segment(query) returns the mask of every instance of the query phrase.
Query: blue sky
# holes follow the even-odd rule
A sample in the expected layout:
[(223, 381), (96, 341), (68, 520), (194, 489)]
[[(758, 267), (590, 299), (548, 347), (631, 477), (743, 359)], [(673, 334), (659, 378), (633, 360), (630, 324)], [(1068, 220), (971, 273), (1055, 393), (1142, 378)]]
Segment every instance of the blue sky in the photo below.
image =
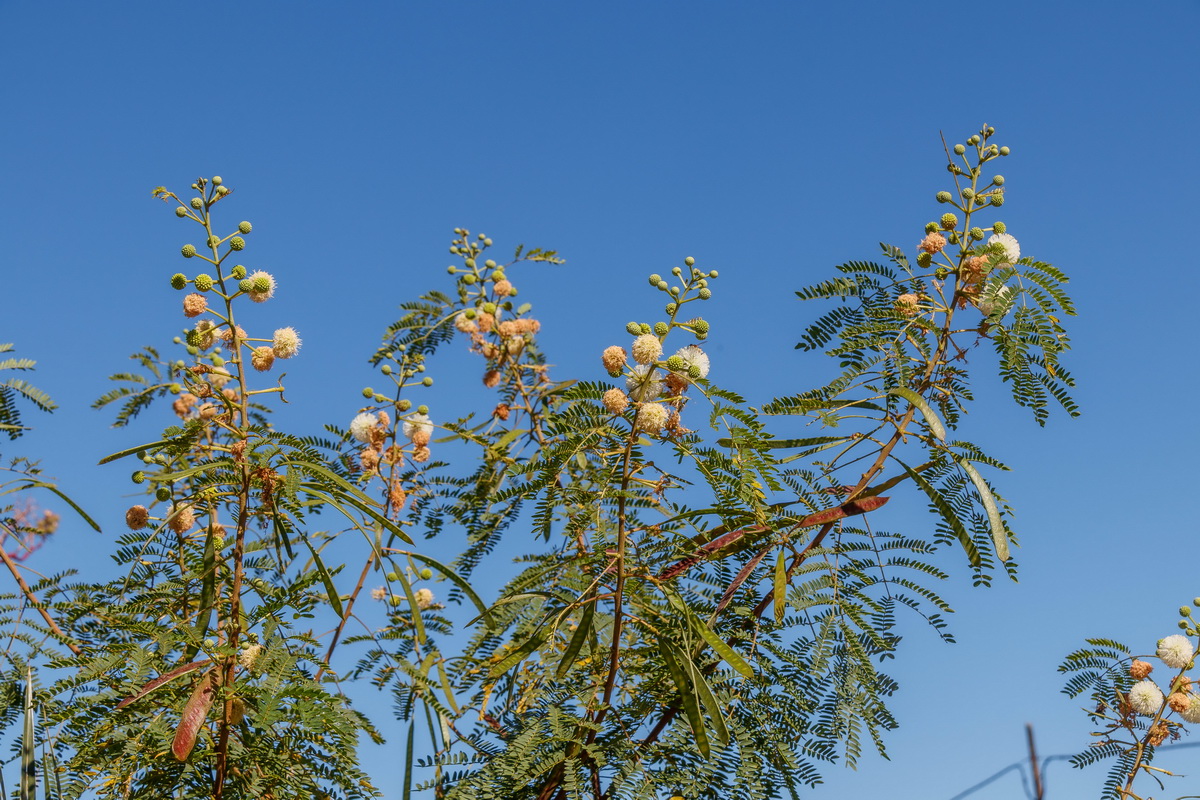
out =
[[(69, 524), (37, 558), (47, 569), (94, 564), (108, 552), (130, 493), (126, 466), (93, 467), (104, 454), (152, 437), (163, 416), (117, 432), (89, 404), (142, 344), (165, 345), (184, 323), (167, 277), (182, 267), (177, 248), (193, 234), (149, 193), (157, 184), (183, 191), (198, 176), (220, 174), (236, 192), (225, 212), (256, 225), (248, 252), (280, 281), (276, 300), (253, 311), (262, 330), (293, 324), (306, 342), (288, 371), (289, 399), (276, 424), (296, 431), (349, 421), (372, 374), (365, 361), (400, 302), (446, 283), (447, 244), (456, 225), (488, 233), (503, 253), (518, 242), (560, 250), (568, 264), (526, 268), (512, 277), (539, 315), (556, 377), (599, 378), (597, 354), (661, 304), (644, 279), (690, 255), (722, 275), (707, 309), (714, 380), (759, 402), (814, 386), (831, 374), (822, 359), (792, 350), (803, 323), (818, 311), (791, 294), (845, 260), (875, 258), (880, 240), (913, 250), (946, 182), (938, 133), (959, 141), (988, 122), (1014, 154), (1002, 163), (1009, 195), (1002, 216), (1026, 253), (1067, 270), (1082, 315), (1070, 324), (1083, 418), (1057, 417), (1042, 431), (995, 386), (961, 431), (1015, 469), (996, 480), (1019, 513), (1021, 583), (973, 591), (965, 579), (948, 586), (959, 645), (941, 645), (915, 620), (894, 672), (902, 683), (890, 761), (867, 757), (855, 773), (832, 766), (818, 797), (912, 796), (949, 798), (1023, 756), (1023, 724), (1033, 722), (1043, 754), (1073, 751), (1088, 741), (1084, 716), (1060, 693), (1055, 665), (1086, 636), (1109, 635), (1146, 650), (1175, 629), (1175, 608), (1197, 594), (1190, 458), (1197, 447), (1194, 260), (1197, 102), (1193, 43), (1200, 3), (1036, 3), (364, 3), (49, 4), (0, 2), (4, 175), (0, 214), (4, 240), (1, 338), (40, 363), (36, 380), (62, 407), (4, 455), (33, 453), (109, 530), (101, 536)], [(462, 360), (448, 359), (428, 397), (448, 411), (484, 396)], [(1047, 776), (1052, 797), (1095, 797), (1102, 771), (1076, 773), (1059, 762)], [(1014, 774), (970, 798), (1020, 797)], [(1185, 769), (1195, 758), (1184, 750), (1161, 763)], [(912, 500), (912, 524), (932, 525)], [(779, 433), (795, 432), (795, 420), (778, 419)]]

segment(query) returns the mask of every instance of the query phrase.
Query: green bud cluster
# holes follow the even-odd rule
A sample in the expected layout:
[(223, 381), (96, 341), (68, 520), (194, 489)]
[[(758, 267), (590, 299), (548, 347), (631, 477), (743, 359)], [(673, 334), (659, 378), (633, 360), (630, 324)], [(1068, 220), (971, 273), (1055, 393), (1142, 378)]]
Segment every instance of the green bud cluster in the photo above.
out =
[(958, 220), (956, 216), (952, 213), (945, 213), (940, 219), (940, 225), (943, 230), (952, 230), (957, 226)]
[(265, 293), (271, 291), (272, 283), (270, 278), (264, 275), (260, 275), (252, 280), (252, 291), (259, 293)]
[(132, 473), (131, 478), (132, 482), (136, 484), (140, 484), (144, 482), (146, 478), (145, 473), (139, 470)]
[(246, 278), (239, 281), (239, 290), (244, 293), (249, 293), (254, 291), (254, 281)]
[(239, 264), (234, 266), (231, 272), (231, 276), (236, 280), (240, 280), (246, 277), (247, 271), (245, 267)]
[(997, 193), (990, 196), (990, 201), (991, 205), (998, 207), (1004, 205), (1004, 195)]
[(182, 218), (187, 216), (187, 210), (182, 206), (178, 206), (175, 210), (176, 216)]
[(942, 203), (946, 203), (952, 201), (952, 194), (948, 191), (939, 191), (936, 195), (937, 202)]
[(1000, 186), (1004, 185), (1005, 179), (1003, 175), (995, 175), (992, 179), (992, 181), (995, 185)]
[(238, 228), (239, 232), (243, 234), (247, 234), (251, 233), (252, 229), (252, 224), (247, 221), (243, 221), (239, 223)]
[(672, 355), (666, 360), (666, 365), (669, 370), (676, 372), (684, 371), (687, 367), (686, 361), (681, 357), (677, 355)]
[(960, 195), (965, 199), (969, 200), (975, 197), (975, 191), (969, 187), (966, 187), (961, 190)]
[(485, 268), (492, 269), (496, 269), (497, 265), (495, 261), (491, 259), (487, 259), (484, 263)]
[(171, 277), (170, 282), (173, 289), (180, 290), (186, 288), (188, 281), (187, 277), (181, 273), (176, 273)]
[(1012, 150), (1007, 146), (1001, 146), (998, 151), (1000, 156), (1008, 156)]
[(922, 251), (917, 256), (917, 262), (920, 267), (927, 268), (932, 264), (933, 257), (930, 253)]
[(639, 326), (639, 335), (646, 335), (652, 333), (652, 327), (647, 323), (641, 323)]
[(677, 311), (678, 307), (676, 303), (672, 302), (667, 304), (664, 309), (666, 314), (670, 315), (674, 315)]
[(491, 302), (486, 302), (482, 305), (482, 309), (485, 313), (494, 314), (497, 308), (495, 304)]
[(164, 502), (170, 499), (172, 495), (171, 489), (167, 487), (161, 487), (156, 490), (155, 495), (158, 500)]
[(949, 274), (949, 270), (943, 266), (939, 266), (935, 271), (934, 275), (936, 279), (941, 280), (945, 280)]
[(190, 329), (186, 332), (185, 339), (189, 346), (195, 346), (199, 344), (200, 340), (200, 332), (194, 329)]
[(417, 413), (423, 415), (427, 415), (429, 411), (429, 406), (422, 404), (417, 407)]
[(689, 377), (693, 379), (698, 379), (702, 376), (702, 372), (701, 368), (697, 365), (691, 365), (688, 370)]
[(245, 240), (239, 236), (234, 236), (229, 241), (230, 248), (234, 251), (240, 251), (244, 249), (245, 245)]
[(707, 335), (710, 329), (709, 323), (705, 320), (697, 318), (699, 319), (692, 320), (690, 324), (694, 331), (702, 338)]
[(400, 399), (396, 404), (397, 409), (402, 412), (406, 412), (411, 408), (412, 404), (411, 400), (405, 399)]
[(969, 232), (970, 238), (974, 240), (981, 240), (984, 236), (984, 232), (982, 228), (976, 227), (972, 227)]
[(370, 399), (374, 397), (375, 393), (374, 388), (367, 386), (362, 389), (361, 393), (364, 398)]
[(201, 292), (207, 292), (211, 290), (214, 282), (211, 276), (201, 273), (194, 280), (194, 284), (197, 290)]
[(701, 288), (698, 292), (698, 296), (701, 300), (705, 300), (710, 299), (712, 295), (711, 291), (707, 288)]
[(386, 363), (381, 366), (381, 370), (382, 374), (386, 375), (390, 375), (392, 372), (392, 366)]
[(993, 228), (994, 232), (998, 234), (1002, 234), (1006, 232), (1006, 225), (1002, 222), (998, 221), (994, 223)]
[(718, 278), (719, 274), (717, 270), (713, 269), (715, 270), (710, 270), (708, 274), (710, 278), (714, 279)]
[(220, 243), (220, 237), (213, 235), (206, 240), (206, 244), (210, 249), (218, 247)]
[(924, 230), (926, 234), (936, 232), (940, 227), (937, 222), (929, 222), (924, 226)]
[(691, 267), (695, 264), (695, 258), (688, 256), (690, 257), (685, 257), (684, 262), (686, 266)]
[(626, 331), (631, 335), (637, 336), (641, 334), (641, 326), (636, 322), (629, 322), (626, 326)]
[(190, 199), (190, 205), (193, 209), (200, 210), (203, 206), (203, 199), (198, 197)]
[(648, 280), (650, 285), (656, 288), (663, 279), (659, 274), (655, 273), (649, 276)]
[(463, 276), (462, 280), (464, 284), (471, 285), (475, 284), (477, 281), (476, 275), (468, 273)]
[(434, 381), (432, 377), (427, 377), (423, 378), (421, 382), (423, 386), (428, 387), (432, 386)]
[(965, 154), (965, 146), (961, 144), (956, 144), (953, 149), (956, 155), (961, 155)]
[(654, 323), (653, 332), (660, 337), (665, 336), (669, 331), (668, 323), (661, 321)]
[(195, 256), (197, 252), (195, 246), (190, 244), (185, 244), (181, 249), (182, 256), (186, 258), (191, 258)]

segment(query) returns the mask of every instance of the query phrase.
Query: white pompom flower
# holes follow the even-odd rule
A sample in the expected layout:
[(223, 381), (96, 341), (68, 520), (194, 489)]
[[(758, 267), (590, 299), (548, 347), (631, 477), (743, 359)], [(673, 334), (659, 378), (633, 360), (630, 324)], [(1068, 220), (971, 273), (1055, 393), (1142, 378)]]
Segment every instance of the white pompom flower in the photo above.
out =
[(662, 392), (663, 382), (658, 376), (657, 370), (651, 365), (640, 365), (632, 368), (632, 374), (627, 378), (626, 389), (630, 397), (638, 401), (647, 401), (655, 399)]
[(370, 439), (370, 433), (372, 429), (376, 425), (377, 419), (375, 415), (363, 412), (357, 415), (351, 422), (349, 428), (351, 434), (357, 441), (367, 443)]
[(687, 365), (689, 374), (694, 366), (700, 371), (697, 377), (702, 378), (706, 378), (710, 369), (710, 361), (708, 356), (702, 350), (699, 346), (692, 344), (679, 349), (675, 354), (684, 360)]
[(420, 432), (432, 435), (433, 423), (428, 415), (419, 413), (408, 416), (403, 424), (402, 431), (404, 436), (411, 440)]
[(1164, 700), (1164, 695), (1155, 682), (1147, 679), (1139, 682), (1132, 687), (1128, 695), (1128, 699), (1131, 707), (1136, 713), (1145, 716), (1153, 716), (1157, 714)]
[(1020, 257), (1020, 248), (1017, 239), (1008, 233), (993, 234), (986, 243), (990, 246), (998, 244), (1002, 246), (1005, 256), (1005, 262), (1011, 264), (1016, 263)]
[(1183, 669), (1191, 662), (1195, 654), (1194, 646), (1186, 636), (1175, 634), (1159, 640), (1156, 654), (1164, 663), (1168, 667), (1175, 669)]
[(1200, 695), (1193, 694), (1189, 694), (1190, 703), (1188, 707), (1179, 713), (1180, 717), (1187, 722), (1194, 724), (1200, 723)]

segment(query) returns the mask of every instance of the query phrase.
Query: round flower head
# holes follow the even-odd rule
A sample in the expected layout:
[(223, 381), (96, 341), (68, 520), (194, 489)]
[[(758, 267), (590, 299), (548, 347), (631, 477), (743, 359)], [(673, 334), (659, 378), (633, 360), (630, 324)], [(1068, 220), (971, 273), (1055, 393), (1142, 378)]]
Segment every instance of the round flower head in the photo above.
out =
[[(217, 330), (216, 335), (218, 339), (227, 344), (231, 343), (234, 337), (234, 329), (227, 326), (222, 326)], [(246, 332), (241, 326), (237, 326), (236, 331), (236, 335), (239, 340), (244, 340), (247, 336)]]
[(493, 388), (499, 384), (502, 376), (500, 372), (496, 370), (488, 370), (483, 377), (483, 384), (488, 388)]
[(275, 356), (282, 359), (286, 359), (292, 357), (297, 354), (302, 341), (295, 330), (291, 327), (278, 329), (274, 332), (272, 349)]
[(195, 516), (193, 508), (189, 505), (176, 508), (176, 513), (170, 520), (169, 525), (172, 530), (177, 533), (184, 533), (192, 529), (195, 524)]
[(350, 433), (357, 441), (366, 443), (370, 441), (371, 435), (371, 429), (375, 426), (377, 419), (373, 414), (363, 412), (355, 416), (351, 422), (349, 428)]
[(412, 443), (417, 447), (428, 447), (431, 440), (431, 432), (422, 428), (418, 428), (412, 432), (411, 439)]
[(242, 650), (239, 654), (238, 659), (241, 666), (249, 670), (253, 668), (264, 648), (261, 644), (255, 643)]
[(1195, 654), (1194, 648), (1190, 640), (1185, 636), (1177, 634), (1159, 640), (1156, 654), (1166, 666), (1175, 669), (1183, 669), (1190, 663)]
[(1020, 257), (1020, 248), (1017, 239), (1008, 233), (995, 233), (986, 241), (989, 246), (998, 244), (1002, 246), (1004, 253), (1005, 261), (1011, 264), (1016, 262)]
[(496, 281), (493, 288), (496, 295), (500, 297), (506, 297), (512, 293), (513, 285), (507, 279), (501, 279), (503, 280)]
[(373, 600), (380, 601), (385, 600), (388, 595), (387, 590), (383, 587), (377, 587), (371, 590), (370, 595)]
[(1180, 713), (1190, 708), (1191, 700), (1190, 695), (1179, 691), (1171, 693), (1167, 698), (1168, 707), (1175, 712)]
[(196, 335), (196, 346), (202, 350), (206, 350), (210, 348), (215, 344), (217, 333), (216, 323), (212, 320), (207, 319), (197, 320), (194, 328)]
[(464, 312), (460, 312), (455, 318), (454, 325), (457, 330), (464, 333), (471, 333), (478, 332), (479, 327), (475, 321), (467, 317)]
[(424, 463), (428, 461), (431, 455), (429, 447), (425, 446), (419, 446), (414, 449), (412, 457), (412, 461), (416, 463)]
[(703, 378), (707, 377), (710, 369), (710, 361), (708, 356), (703, 352), (699, 346), (693, 344), (683, 347), (674, 354), (682, 359), (687, 367), (687, 372), (691, 375), (693, 366), (699, 368), (699, 375), (695, 377)]
[(945, 248), (947, 241), (945, 236), (938, 232), (931, 232), (918, 245), (918, 250), (932, 254), (936, 254), (940, 252)]
[(652, 434), (656, 434), (661, 431), (668, 418), (668, 411), (664, 405), (657, 403), (645, 403), (639, 408), (636, 420), (637, 430)]
[(434, 603), (434, 594), (429, 588), (421, 588), (416, 591), (415, 598), (418, 608), (422, 610), (429, 608)]
[(1135, 659), (1131, 662), (1130, 669), (1130, 674), (1134, 679), (1139, 680), (1145, 679), (1153, 670), (1153, 666), (1148, 662), (1143, 661), (1139, 659)]
[(476, 317), (476, 323), (478, 330), (485, 333), (490, 331), (496, 323), (496, 319), (494, 315), (490, 313), (480, 311)]
[(1164, 699), (1163, 694), (1159, 687), (1152, 680), (1142, 680), (1131, 688), (1128, 697), (1131, 708), (1137, 713), (1144, 716), (1155, 716), (1161, 707)]
[(648, 401), (658, 397), (663, 387), (663, 382), (657, 375), (653, 368), (647, 365), (641, 365), (633, 368), (631, 376), (627, 378), (626, 389), (630, 397), (639, 401)]
[(618, 388), (612, 388), (605, 392), (602, 399), (603, 404), (608, 411), (614, 414), (622, 414), (628, 407), (630, 402), (628, 397), (623, 391)]
[(642, 334), (635, 339), (632, 346), (632, 352), (634, 359), (637, 363), (645, 365), (653, 363), (663, 354), (662, 346), (658, 337), (650, 334)]
[(360, 465), (363, 471), (368, 472), (372, 471), (378, 466), (380, 459), (380, 454), (378, 450), (369, 447), (360, 452), (359, 459)]
[(919, 299), (917, 295), (909, 293), (898, 296), (895, 302), (895, 308), (897, 312), (905, 316), (915, 316), (919, 310)]
[(207, 300), (202, 294), (196, 293), (192, 293), (185, 296), (183, 303), (183, 309), (185, 316), (190, 318), (198, 316), (207, 310)]
[(1182, 710), (1178, 712), (1183, 719), (1188, 722), (1194, 724), (1200, 723), (1200, 695), (1189, 693), (1185, 696), (1190, 700), (1188, 706)]
[(261, 346), (254, 349), (251, 356), (251, 363), (255, 370), (262, 371), (268, 371), (272, 366), (275, 359), (275, 355), (271, 347)]
[(274, 278), (268, 273), (264, 271), (257, 271), (250, 274), (247, 279), (251, 282), (251, 288), (248, 294), (250, 298), (253, 302), (260, 303), (264, 302), (272, 297), (276, 286)]
[(145, 527), (149, 519), (149, 512), (143, 505), (135, 505), (128, 509), (125, 517), (127, 526), (132, 530), (139, 530)]
[(402, 428), (403, 435), (412, 441), (418, 432), (423, 432), (431, 435), (433, 430), (433, 424), (427, 414), (416, 413), (406, 418)]

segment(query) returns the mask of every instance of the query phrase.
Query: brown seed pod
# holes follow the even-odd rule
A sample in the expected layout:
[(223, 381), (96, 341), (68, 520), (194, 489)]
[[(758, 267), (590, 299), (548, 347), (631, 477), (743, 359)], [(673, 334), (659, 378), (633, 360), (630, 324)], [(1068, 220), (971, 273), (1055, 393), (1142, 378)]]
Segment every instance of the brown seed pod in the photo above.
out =
[(217, 676), (215, 670), (208, 670), (199, 680), (185, 707), (172, 744), (172, 754), (180, 761), (186, 761), (194, 748), (201, 728), (215, 700), (217, 691)]

